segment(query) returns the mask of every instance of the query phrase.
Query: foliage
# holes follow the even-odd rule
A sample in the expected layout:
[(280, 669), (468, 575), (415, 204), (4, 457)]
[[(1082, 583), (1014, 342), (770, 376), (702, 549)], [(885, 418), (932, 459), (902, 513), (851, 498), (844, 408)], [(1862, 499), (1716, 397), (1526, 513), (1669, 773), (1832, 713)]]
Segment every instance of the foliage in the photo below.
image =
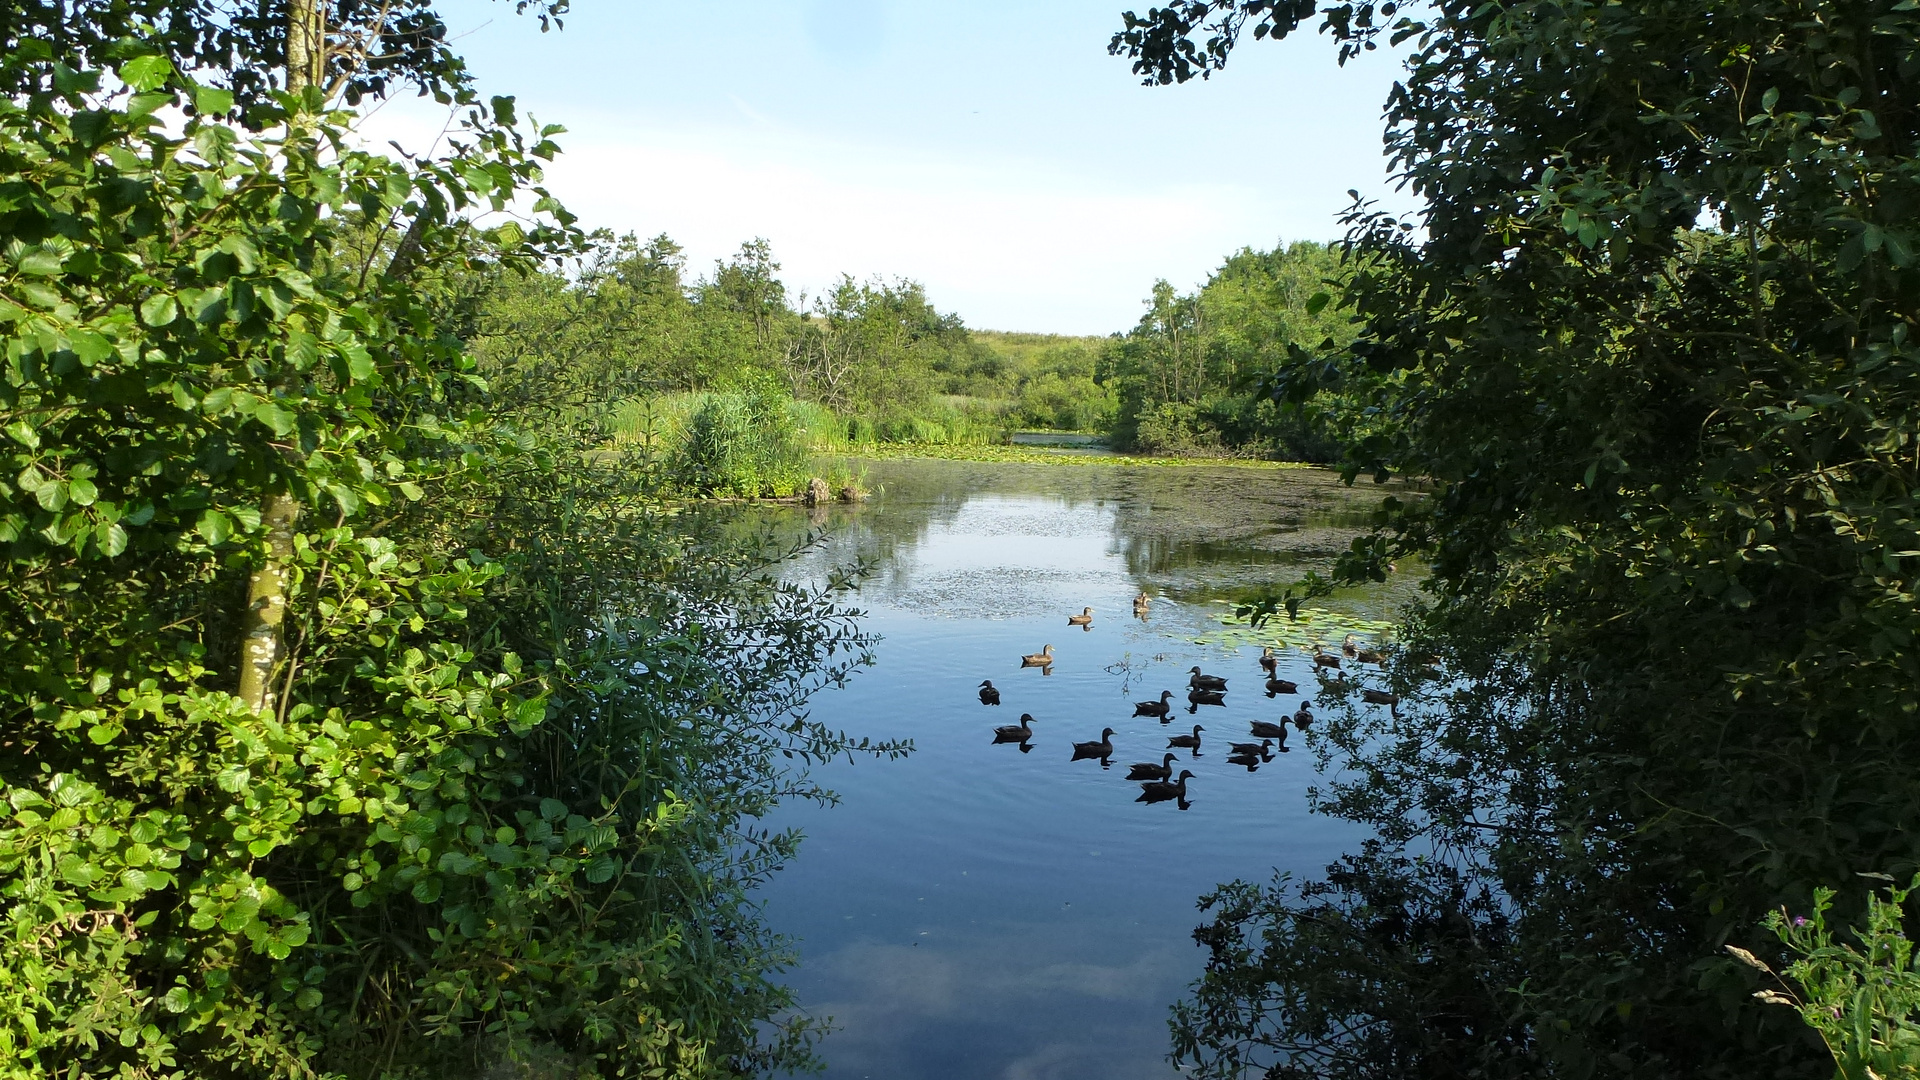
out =
[[(324, 96), (262, 98), (251, 107), (266, 136), (228, 125), (229, 91), (196, 84), (153, 53), (125, 58), (114, 79), (22, 49), (11, 85), (43, 89), (0, 101), (0, 325), (6, 360), (0, 391), (0, 780), (0, 1076), (436, 1076), (540, 1052), (585, 1075), (725, 1076), (806, 1064), (807, 1027), (769, 1022), (788, 1002), (768, 978), (785, 956), (744, 895), (793, 845), (752, 825), (779, 797), (827, 797), (785, 766), (865, 749), (797, 712), (813, 688), (844, 677), (866, 646), (832, 595), (774, 584), (767, 550), (660, 502), (660, 461), (607, 455), (594, 428), (566, 420), (512, 371), (490, 389), (461, 344), (476, 282), (574, 248), (575, 236), (536, 184), (555, 129), (523, 133), (506, 98), (472, 109), (442, 158), (398, 162), (353, 148), (344, 116), (318, 110)], [(257, 712), (233, 695), (247, 573), (265, 544), (261, 497), (281, 490), (301, 500), (273, 706)], [(541, 220), (483, 228), (487, 213), (529, 205)], [(190, 100), (183, 123), (159, 119)]]
[(1181, 296), (1165, 281), (1158, 282), (1139, 325), (1111, 345), (1100, 372), (1120, 396), (1114, 429), (1122, 444), (1155, 454), (1248, 453), (1322, 462), (1333, 460), (1353, 427), (1345, 399), (1329, 391), (1315, 400), (1311, 411), (1282, 412), (1259, 388), (1259, 378), (1303, 344), (1330, 346), (1353, 337), (1346, 319), (1327, 310), (1327, 291), (1345, 276), (1338, 252), (1322, 244), (1299, 242), (1265, 252), (1245, 248), (1231, 256), (1194, 295)]
[(1028, 445), (948, 444), (902, 444), (867, 445), (853, 449), (860, 457), (876, 460), (911, 457), (974, 461), (1073, 466), (1140, 467), (1174, 467), (1207, 466), (1258, 469), (1284, 469), (1309, 467), (1302, 463), (1241, 458), (1211, 458), (1194, 456), (1162, 457), (1071, 449), (1052, 449)]
[[(1865, 951), (1837, 941), (1826, 920), (1835, 891), (1817, 887), (1809, 915), (1790, 918), (1782, 911), (1770, 912), (1765, 924), (1794, 957), (1780, 984), (1785, 992), (1763, 989), (1754, 996), (1766, 1002), (1794, 1007), (1826, 1044), (1836, 1063), (1836, 1080), (1865, 1080), (1920, 1075), (1920, 974), (1913, 971), (1913, 943), (1903, 934), (1903, 904), (1920, 882), (1918, 878), (1905, 889), (1889, 884), (1886, 898), (1868, 895), (1863, 927), (1852, 931)], [(1727, 946), (1729, 954), (1769, 976), (1775, 974), (1765, 962), (1742, 948)]]
[(1010, 429), (1022, 426), (1102, 432), (1111, 424), (1118, 398), (1096, 378), (1105, 339), (973, 331), (933, 306), (917, 282), (842, 279), (822, 297), (790, 296), (768, 243), (757, 239), (701, 277), (689, 281), (680, 247), (664, 235), (645, 242), (601, 233), (568, 266), (543, 272), (499, 274), (475, 284), (472, 339), (484, 373), (514, 380), (513, 392), (536, 394), (555, 405), (627, 398), (616, 427), (628, 436), (647, 411), (673, 411), (668, 398), (778, 379), (796, 399), (840, 418), (809, 432), (816, 451), (887, 442), (972, 444), (1003, 441)]
[(791, 399), (765, 386), (741, 391), (706, 394), (688, 419), (675, 464), (675, 475), (693, 490), (706, 494), (761, 495), (789, 494), (806, 485), (809, 452), (792, 418)]
[[(1395, 716), (1361, 709), (1325, 723), (1320, 749), (1344, 768), (1320, 803), (1491, 887), (1512, 917), (1487, 976), (1504, 980), (1527, 1039), (1463, 1030), (1456, 1056), (1483, 1075), (1790, 1076), (1821, 1067), (1818, 1044), (1749, 997), (1752, 975), (1719, 948), (1783, 904), (1800, 905), (1862, 866), (1909, 874), (1916, 864), (1915, 687), (1916, 415), (1914, 232), (1920, 16), (1908, 3), (1438, 2), (1430, 5), (1330, 4), (1319, 18), (1344, 57), (1382, 45), (1406, 47), (1406, 75), (1388, 104), (1387, 150), (1425, 210), (1407, 223), (1355, 206), (1342, 308), (1360, 323), (1350, 348), (1291, 352), (1271, 383), (1289, 406), (1338, 392), (1378, 418), (1348, 449), (1348, 473), (1429, 477), (1431, 497), (1388, 505), (1388, 525), (1343, 560), (1345, 580), (1377, 580), (1394, 557), (1430, 558), (1431, 591), (1388, 678), (1405, 700)], [(1192, 0), (1129, 18), (1114, 43), (1151, 82), (1214, 71), (1245, 37), (1283, 37), (1314, 16), (1314, 4)], [(1377, 1030), (1402, 1031), (1407, 994), (1350, 994), (1356, 968), (1253, 955), (1209, 973), (1195, 994), (1213, 1008), (1297, 989)], [(1189, 1026), (1204, 1062), (1233, 1060), (1208, 1033), (1248, 1046), (1279, 1033), (1267, 1024)], [(1249, 932), (1298, 906), (1276, 893), (1269, 908), (1245, 910)], [(1452, 984), (1448, 961), (1404, 967), (1405, 978)], [(1398, 1075), (1367, 1061), (1330, 1075)]]
[[(185, 102), (187, 109), (232, 114), (257, 131), (275, 124), (279, 109), (273, 95), (288, 88), (277, 76), (288, 64), (287, 0), (264, 4), (239, 0), (17, 0), (0, 9), (0, 54), (17, 61), (0, 69), (0, 93), (13, 98), (60, 89), (49, 61), (57, 60), (74, 70), (110, 70), (130, 60), (141, 66), (164, 61), (169, 71), (189, 72), (209, 86), (231, 92), (214, 107), (205, 102)], [(409, 84), (449, 105), (470, 94), (470, 79), (461, 59), (451, 48), (434, 0), (334, 0), (324, 5), (331, 35), (318, 81), (327, 100), (343, 99), (351, 106)], [(535, 11), (543, 29), (561, 26), (571, 0), (512, 0), (517, 12)]]

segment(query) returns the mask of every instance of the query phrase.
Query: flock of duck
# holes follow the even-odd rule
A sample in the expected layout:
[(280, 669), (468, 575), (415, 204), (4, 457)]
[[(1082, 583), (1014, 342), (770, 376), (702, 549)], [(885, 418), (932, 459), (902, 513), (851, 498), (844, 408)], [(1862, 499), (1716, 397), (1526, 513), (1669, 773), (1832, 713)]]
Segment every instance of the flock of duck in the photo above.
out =
[[(1309, 701), (1302, 699), (1296, 712), (1282, 715), (1278, 722), (1252, 720), (1249, 732), (1258, 742), (1229, 742), (1227, 763), (1254, 771), (1287, 748), (1288, 726), (1305, 731), (1314, 721)], [(1144, 803), (1175, 802), (1182, 811), (1188, 808), (1187, 783), (1196, 774), (1184, 768), (1174, 776), (1175, 752), (1165, 752), (1161, 761), (1130, 764), (1125, 778), (1140, 783), (1141, 792), (1135, 801)], [(1189, 669), (1188, 713), (1197, 713), (1200, 706), (1224, 706), (1228, 679), (1224, 676), (1208, 674), (1197, 665)], [(1097, 739), (1073, 743), (1072, 760), (1098, 760), (1103, 769), (1111, 766), (1115, 728), (1106, 727)], [(1298, 683), (1279, 677), (1279, 656), (1268, 646), (1257, 660), (1265, 676), (1266, 697), (1298, 694)], [(1017, 744), (1022, 754), (1032, 750), (1034, 716), (1023, 712), (1018, 723), (994, 727), (994, 744)], [(1162, 724), (1170, 724), (1174, 693), (1165, 689), (1157, 700), (1135, 702), (1133, 717), (1157, 717)], [(1195, 723), (1190, 733), (1173, 735), (1167, 739), (1166, 750), (1188, 750), (1194, 759), (1200, 758), (1205, 726)], [(1384, 664), (1386, 657), (1380, 651), (1359, 647), (1353, 634), (1348, 636), (1341, 651), (1346, 658), (1373, 664)], [(1048, 675), (1056, 657), (1049, 643), (1040, 652), (1021, 656), (1021, 668), (1039, 667)], [(1385, 705), (1397, 711), (1399, 697), (1379, 690), (1361, 689), (1362, 700), (1370, 704)], [(978, 684), (978, 699), (985, 706), (1001, 705), (1001, 691), (988, 679)], [(1311, 654), (1316, 668), (1341, 669), (1343, 657), (1317, 649)], [(1067, 619), (1069, 624), (1091, 630), (1094, 610), (1090, 607)], [(1152, 600), (1143, 592), (1134, 599), (1135, 615), (1144, 615)]]

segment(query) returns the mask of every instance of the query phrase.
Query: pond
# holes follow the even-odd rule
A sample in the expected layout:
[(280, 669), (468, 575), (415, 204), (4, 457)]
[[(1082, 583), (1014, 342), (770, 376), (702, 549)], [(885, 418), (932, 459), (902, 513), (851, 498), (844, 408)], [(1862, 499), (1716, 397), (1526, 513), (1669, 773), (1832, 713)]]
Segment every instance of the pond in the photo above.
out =
[[(873, 499), (819, 516), (832, 538), (792, 572), (811, 575), (863, 558), (873, 567), (855, 601), (880, 636), (875, 665), (813, 702), (815, 715), (860, 736), (913, 739), (917, 750), (905, 760), (838, 762), (815, 773), (844, 798), (837, 807), (786, 806), (770, 824), (805, 831), (801, 852), (762, 892), (774, 928), (797, 939), (803, 962), (786, 977), (806, 1011), (835, 1025), (822, 1047), (829, 1078), (1161, 1078), (1179, 1075), (1168, 1062), (1167, 1008), (1201, 971), (1196, 898), (1220, 881), (1270, 878), (1278, 869), (1311, 876), (1364, 837), (1356, 826), (1306, 812), (1315, 763), (1297, 735), (1254, 769), (1229, 763), (1228, 743), (1253, 741), (1248, 724), (1293, 712), (1303, 695), (1268, 696), (1250, 634), (1222, 626), (1229, 590), (1325, 568), (1366, 520), (1380, 492), (1346, 488), (1324, 470), (894, 461), (867, 465)], [(1398, 583), (1346, 603), (1346, 616), (1272, 632), (1296, 645), (1281, 652), (1280, 675), (1313, 690), (1308, 637), (1338, 648), (1344, 628), (1379, 629), (1407, 585)], [(1198, 725), (1199, 749), (1174, 748), (1173, 770), (1192, 772), (1185, 799), (1141, 803), (1142, 785), (1125, 777), (1132, 762), (1162, 763), (1169, 739)], [(1223, 706), (1187, 701), (1189, 667), (1229, 678)], [(994, 729), (1025, 714), (1034, 717), (1029, 741), (995, 743)], [(1164, 690), (1175, 692), (1170, 722), (1133, 713)], [(1073, 742), (1097, 741), (1110, 726), (1112, 757), (1075, 759)], [(1053, 646), (1052, 666), (1021, 668), (1021, 656)], [(987, 707), (975, 695), (991, 679), (1003, 704)], [(1091, 606), (1091, 626), (1068, 626), (1067, 617)], [(1154, 597), (1144, 618), (1133, 614), (1138, 591)]]

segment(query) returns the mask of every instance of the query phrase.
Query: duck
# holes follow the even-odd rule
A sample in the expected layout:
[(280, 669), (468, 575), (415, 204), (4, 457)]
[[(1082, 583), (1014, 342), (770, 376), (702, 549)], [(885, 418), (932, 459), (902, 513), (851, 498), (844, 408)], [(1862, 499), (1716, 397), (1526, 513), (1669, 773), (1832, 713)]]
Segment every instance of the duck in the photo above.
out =
[(1343, 665), (1340, 657), (1324, 652), (1316, 652), (1312, 660), (1317, 667), (1340, 669)]
[(1229, 745), (1230, 755), (1251, 755), (1264, 757), (1269, 756), (1273, 744), (1270, 737), (1259, 743), (1233, 743)]
[(1220, 691), (1201, 689), (1194, 689), (1189, 692), (1188, 699), (1191, 706), (1207, 705), (1224, 706), (1224, 691)]
[(1345, 655), (1364, 663), (1377, 664), (1383, 664), (1386, 659), (1385, 654), (1378, 650), (1358, 647), (1355, 643), (1356, 635), (1349, 633), (1343, 645), (1343, 651)]
[(1190, 668), (1190, 688), (1203, 690), (1222, 691), (1227, 690), (1227, 679), (1223, 677), (1205, 675), (1199, 666)]
[(1313, 722), (1314, 718), (1310, 710), (1310, 702), (1303, 700), (1299, 708), (1291, 718), (1293, 725), (1303, 730), (1310, 726)]
[(1046, 644), (1040, 653), (1024, 655), (1022, 659), (1022, 667), (1049, 667), (1053, 661), (1053, 648), (1052, 644)]
[(1171, 690), (1163, 690), (1161, 697), (1158, 701), (1148, 701), (1136, 702), (1134, 716), (1149, 716), (1160, 717), (1164, 722), (1170, 711), (1169, 701), (1173, 695)]
[(1090, 628), (1093, 617), (1093, 608), (1085, 607), (1081, 615), (1068, 615), (1068, 624), (1081, 627)]
[(1074, 742), (1072, 760), (1095, 758), (1104, 759), (1111, 756), (1113, 749), (1110, 738), (1114, 731), (1110, 727), (1102, 731), (1102, 737), (1099, 741)]
[(1167, 780), (1172, 776), (1171, 763), (1177, 756), (1168, 752), (1159, 766), (1151, 763), (1138, 763), (1131, 765), (1126, 778), (1130, 780)]
[(1371, 689), (1362, 689), (1361, 694), (1363, 701), (1369, 704), (1388, 706), (1393, 715), (1397, 716), (1397, 706), (1400, 699), (1398, 695), (1383, 691)]
[(1192, 735), (1181, 735), (1170, 737), (1167, 746), (1171, 748), (1189, 748), (1197, 751), (1201, 744), (1201, 732), (1205, 730), (1203, 726), (1195, 724)]
[(1262, 655), (1258, 659), (1259, 666), (1267, 673), (1270, 678), (1277, 675), (1278, 658), (1271, 647), (1263, 647)]
[(1270, 759), (1255, 755), (1238, 754), (1240, 755), (1231, 755), (1226, 759), (1228, 764), (1243, 767), (1250, 773), (1257, 771), (1258, 767)]
[(1298, 693), (1297, 683), (1274, 676), (1267, 679), (1265, 685), (1268, 696), (1272, 697), (1283, 694), (1290, 695)]
[(1030, 726), (1034, 719), (1030, 714), (1023, 713), (1018, 724), (998, 726), (994, 729), (996, 740), (1019, 740), (1023, 741), (1032, 735)]
[(1001, 704), (1001, 698), (999, 690), (993, 686), (990, 680), (981, 682), (978, 692), (979, 699), (982, 705), (997, 706)]
[(1177, 780), (1172, 782), (1162, 781), (1141, 783), (1142, 793), (1135, 801), (1139, 802), (1153, 803), (1177, 799), (1184, 800), (1186, 793), (1185, 786), (1188, 779), (1195, 775), (1189, 771), (1183, 769)]
[(1286, 718), (1283, 717), (1281, 722), (1277, 724), (1265, 721), (1253, 721), (1250, 726), (1250, 733), (1257, 737), (1285, 740), (1286, 736)]
[(1133, 610), (1136, 615), (1144, 616), (1150, 609), (1151, 599), (1143, 590), (1136, 595), (1133, 601)]

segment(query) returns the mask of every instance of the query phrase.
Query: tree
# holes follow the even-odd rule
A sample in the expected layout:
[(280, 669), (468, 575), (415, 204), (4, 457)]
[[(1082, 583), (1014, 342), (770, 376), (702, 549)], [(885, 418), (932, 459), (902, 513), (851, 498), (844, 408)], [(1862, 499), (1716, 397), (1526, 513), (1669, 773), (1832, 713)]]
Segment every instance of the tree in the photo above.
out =
[[(1434, 485), (1428, 498), (1389, 505), (1390, 525), (1343, 562), (1348, 580), (1377, 578), (1397, 556), (1431, 559), (1430, 600), (1409, 625), (1409, 655), (1431, 649), (1446, 662), (1440, 684), (1409, 658), (1394, 674), (1404, 695), (1427, 686), (1430, 712), (1335, 726), (1328, 744), (1361, 778), (1329, 793), (1328, 806), (1448, 856), (1511, 904), (1515, 928), (1502, 960), (1530, 1040), (1498, 1053), (1506, 1070), (1688, 1076), (1805, 1075), (1821, 1048), (1749, 998), (1755, 976), (1717, 948), (1783, 902), (1799, 906), (1858, 871), (1911, 872), (1920, 792), (1906, 766), (1916, 735), (1914, 563), (1916, 384), (1911, 376), (1920, 279), (1913, 265), (1920, 15), (1904, 3), (1442, 2), (1420, 8), (1335, 3), (1317, 12), (1344, 59), (1381, 45), (1406, 47), (1406, 77), (1388, 102), (1387, 150), (1424, 208), (1415, 221), (1395, 222), (1358, 203), (1348, 217), (1352, 279), (1340, 301), (1360, 325), (1352, 348), (1294, 356), (1275, 373), (1279, 396), (1296, 404), (1336, 384), (1384, 419), (1349, 451), (1348, 475), (1403, 473)], [(1289, 36), (1317, 14), (1311, 2), (1182, 2), (1127, 19), (1113, 44), (1152, 83), (1217, 72), (1241, 42)], [(1228, 1017), (1266, 985), (1334, 993), (1340, 972), (1224, 963), (1244, 995), (1203, 995)], [(1347, 996), (1355, 1016), (1397, 1007)]]
[[(867, 646), (831, 590), (793, 589), (764, 572), (781, 553), (731, 540), (703, 514), (660, 505), (658, 462), (609, 453), (603, 430), (488, 380), (467, 350), (476, 282), (490, 283), (579, 252), (581, 238), (538, 181), (558, 129), (521, 127), (510, 98), (471, 103), (439, 156), (398, 161), (359, 149), (318, 88), (241, 97), (270, 73), (188, 68), (136, 40), (104, 39), (120, 7), (10, 8), (76, 16), (42, 35), (65, 50), (19, 47), (0, 64), (0, 234), (0, 872), (0, 1077), (431, 1077), (534, 1056), (574, 1075), (730, 1076), (806, 1066), (810, 1032), (770, 977), (787, 955), (745, 896), (795, 841), (753, 826), (781, 796), (828, 798), (787, 765), (863, 748), (797, 714), (813, 689), (844, 677)], [(277, 566), (280, 643), (251, 693), (241, 693), (249, 570)], [(158, 34), (162, 47), (216, 40), (223, 29), (179, 23)], [(269, 509), (284, 497), (305, 510), (277, 522)], [(159, 13), (191, 21), (205, 9), (177, 4)]]

